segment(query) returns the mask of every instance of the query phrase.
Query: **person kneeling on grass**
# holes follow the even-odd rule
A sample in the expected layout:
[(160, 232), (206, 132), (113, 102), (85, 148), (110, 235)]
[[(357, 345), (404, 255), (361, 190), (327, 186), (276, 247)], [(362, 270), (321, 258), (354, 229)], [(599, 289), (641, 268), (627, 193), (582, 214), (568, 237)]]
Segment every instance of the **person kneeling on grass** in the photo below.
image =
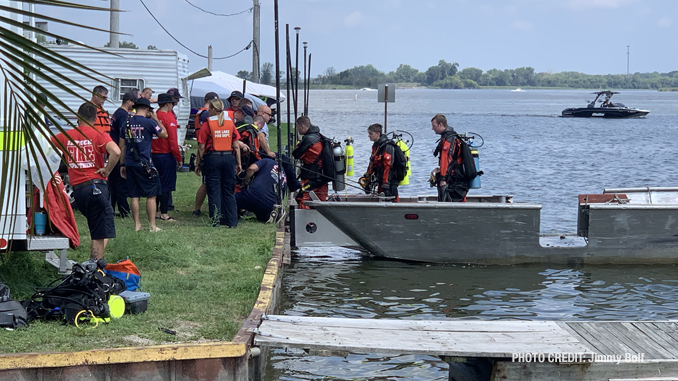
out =
[[(90, 258), (94, 260), (102, 258), (109, 238), (115, 238), (114, 212), (110, 199), (110, 193), (106, 179), (113, 169), (118, 161), (120, 150), (107, 134), (96, 130), (92, 127), (97, 119), (97, 110), (95, 106), (89, 103), (83, 103), (78, 110), (78, 127), (72, 130), (61, 133), (52, 138), (52, 143), (63, 152), (77, 207), (87, 220), (92, 241)], [(108, 164), (104, 167), (104, 156), (107, 152), (109, 156)]]
[(237, 204), (239, 210), (246, 210), (254, 213), (258, 220), (262, 222), (267, 222), (277, 202), (277, 192), (279, 181), (279, 173), (282, 178), (282, 191), (284, 194), (287, 182), (285, 172), (280, 170), (276, 161), (269, 158), (265, 158), (254, 163), (247, 168), (245, 178), (245, 182), (248, 186), (235, 195)]

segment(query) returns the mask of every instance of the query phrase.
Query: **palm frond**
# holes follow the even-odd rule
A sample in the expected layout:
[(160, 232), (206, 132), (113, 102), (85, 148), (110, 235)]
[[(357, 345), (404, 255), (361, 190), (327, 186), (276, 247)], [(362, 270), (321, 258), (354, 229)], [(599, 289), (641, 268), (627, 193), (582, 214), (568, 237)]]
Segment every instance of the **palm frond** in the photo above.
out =
[[(11, 16), (30, 17), (99, 32), (109, 32), (103, 29), (53, 17), (44, 12), (35, 12), (4, 5), (0, 5), (0, 56), (0, 104), (0, 175), (2, 179), (0, 183), (0, 214), (0, 241), (5, 240), (11, 243), (15, 235), (24, 233), (26, 220), (19, 217), (25, 214), (27, 193), (32, 194), (31, 183), (31, 167), (40, 180), (37, 186), (44, 190), (46, 186), (44, 179), (54, 177), (49, 165), (50, 149), (57, 149), (50, 140), (55, 134), (46, 122), (51, 121), (58, 132), (65, 132), (55, 119), (70, 120), (65, 114), (78, 115), (67, 104), (49, 91), (43, 84), (47, 84), (87, 102), (92, 91), (71, 78), (84, 77), (105, 84), (107, 77), (22, 35), (22, 31), (29, 31), (51, 37), (71, 41), (75, 38), (44, 31), (23, 23)], [(110, 9), (58, 0), (27, 0), (22, 3), (94, 11), (111, 11)], [(39, 94), (44, 94), (48, 101), (44, 106), (48, 112), (44, 114), (37, 99)], [(106, 50), (89, 46), (78, 42), (72, 44), (89, 49), (113, 54)], [(25, 170), (30, 171), (24, 178)]]

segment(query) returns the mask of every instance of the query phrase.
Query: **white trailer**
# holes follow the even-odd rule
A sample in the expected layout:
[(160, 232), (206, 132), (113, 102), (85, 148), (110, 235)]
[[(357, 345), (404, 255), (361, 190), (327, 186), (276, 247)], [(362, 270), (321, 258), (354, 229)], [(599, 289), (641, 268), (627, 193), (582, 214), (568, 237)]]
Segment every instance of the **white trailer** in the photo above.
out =
[[(60, 67), (56, 67), (49, 61), (39, 57), (42, 62), (79, 83), (91, 91), (96, 85), (102, 85), (108, 88), (109, 92), (104, 108), (112, 115), (121, 104), (123, 94), (134, 88), (141, 90), (146, 87), (152, 88), (156, 94), (163, 93), (172, 88), (178, 88), (183, 96), (175, 110), (177, 114), (179, 127), (178, 134), (179, 145), (183, 145), (190, 112), (190, 95), (187, 80), (189, 73), (189, 62), (186, 55), (170, 50), (153, 50), (118, 48), (101, 48), (104, 52), (72, 45), (53, 45), (50, 49), (91, 69), (106, 76), (102, 76), (98, 81), (88, 77), (75, 74)], [(70, 94), (47, 82), (40, 80), (38, 82), (76, 112), (83, 100)], [(83, 98), (90, 100), (92, 92), (80, 94)], [(74, 121), (75, 116), (66, 112), (66, 110), (59, 110)]]

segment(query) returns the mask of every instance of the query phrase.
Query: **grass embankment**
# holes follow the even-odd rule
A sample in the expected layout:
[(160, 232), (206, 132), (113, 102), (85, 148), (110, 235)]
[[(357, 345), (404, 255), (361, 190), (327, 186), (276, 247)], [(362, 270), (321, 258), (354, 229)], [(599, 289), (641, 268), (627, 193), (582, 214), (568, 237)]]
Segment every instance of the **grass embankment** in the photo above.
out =
[[(83, 329), (54, 322), (34, 321), (28, 329), (0, 332), (0, 353), (44, 352), (51, 351), (75, 351), (99, 348), (154, 345), (181, 342), (230, 341), (250, 312), (258, 295), (261, 281), (275, 242), (275, 225), (258, 223), (254, 220), (240, 221), (237, 229), (211, 228), (207, 214), (207, 202), (202, 206), (203, 217), (193, 217), (195, 194), (201, 179), (192, 172), (178, 173), (177, 190), (173, 195), (175, 211), (169, 213), (178, 221), (174, 222), (156, 221), (162, 232), (154, 233), (149, 232), (143, 200), (141, 216), (145, 230), (135, 233), (132, 218), (116, 219), (116, 238), (110, 240), (104, 258), (111, 263), (129, 257), (138, 267), (142, 275), (142, 290), (151, 294), (148, 310), (140, 315), (127, 315), (92, 329)], [(34, 287), (42, 287), (59, 277), (55, 269), (44, 262), (44, 256), (40, 253), (14, 252), (0, 264), (0, 280), (11, 287), (13, 299), (20, 300), (31, 297)], [(69, 250), (68, 258), (80, 262), (89, 258), (90, 240), (85, 217), (75, 212), (82, 245), (76, 250)], [(276, 131), (272, 127), (270, 140), (272, 147), (276, 147)], [(176, 331), (176, 335), (167, 334), (157, 328), (165, 328)], [(195, 151), (196, 141), (189, 141), (194, 147), (191, 151)]]

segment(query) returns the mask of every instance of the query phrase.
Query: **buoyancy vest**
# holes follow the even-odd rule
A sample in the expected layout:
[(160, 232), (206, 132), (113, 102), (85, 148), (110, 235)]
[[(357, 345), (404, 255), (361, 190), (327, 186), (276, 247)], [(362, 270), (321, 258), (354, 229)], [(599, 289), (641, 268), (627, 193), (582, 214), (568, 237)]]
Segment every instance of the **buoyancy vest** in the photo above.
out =
[(98, 108), (97, 111), (97, 117), (93, 127), (97, 130), (101, 132), (109, 133), (111, 128), (110, 116), (108, 112), (102, 109)]
[(250, 148), (250, 152), (254, 152), (257, 157), (259, 157), (260, 143), (258, 139), (259, 130), (256, 125), (250, 124), (246, 124), (238, 127), (238, 131), (241, 137), (240, 140), (244, 143)]
[(368, 169), (368, 174), (374, 174), (379, 185), (391, 183), (391, 170), (393, 163), (394, 148), (392, 144), (388, 144), (390, 140), (386, 135), (382, 135), (373, 145), (372, 150), (372, 154), (370, 158), (370, 163)]
[(208, 148), (211, 147), (213, 151), (233, 151), (233, 138), (235, 127), (231, 119), (227, 118), (224, 113), (224, 121), (223, 125), (219, 126), (217, 115), (211, 116), (208, 120), (208, 125), (210, 129), (210, 133), (209, 138), (211, 144), (207, 144)]
[(308, 130), (292, 153), (294, 158), (301, 161), (300, 179), (317, 180), (321, 180), (322, 178), (321, 170), (322, 166), (322, 161), (321, 157), (323, 149), (319, 127), (311, 125)]
[(460, 142), (457, 138), (457, 134), (452, 127), (448, 126), (441, 135), (441, 138), (435, 151), (434, 152), (434, 156), (439, 156), (439, 160), (440, 174), (448, 183), (454, 174), (455, 164), (462, 165), (462, 157), (460, 149)]

